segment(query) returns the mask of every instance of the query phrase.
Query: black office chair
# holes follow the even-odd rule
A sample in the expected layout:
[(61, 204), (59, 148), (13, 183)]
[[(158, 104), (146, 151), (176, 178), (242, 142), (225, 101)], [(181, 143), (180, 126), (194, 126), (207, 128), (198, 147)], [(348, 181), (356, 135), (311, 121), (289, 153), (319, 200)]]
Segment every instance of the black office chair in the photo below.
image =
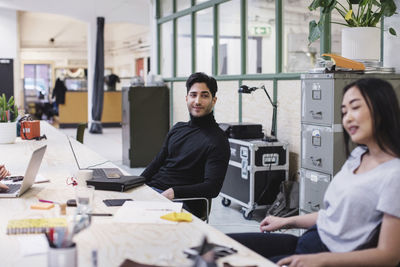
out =
[(87, 123), (82, 123), (78, 124), (76, 136), (76, 140), (83, 144), (84, 140), (84, 136), (85, 128), (87, 127)]
[(183, 202), (187, 205), (190, 210), (189, 211), (194, 215), (204, 221), (209, 222), (209, 216), (211, 208), (212, 199), (211, 198), (195, 197), (193, 198), (177, 198), (172, 200), (175, 202)]

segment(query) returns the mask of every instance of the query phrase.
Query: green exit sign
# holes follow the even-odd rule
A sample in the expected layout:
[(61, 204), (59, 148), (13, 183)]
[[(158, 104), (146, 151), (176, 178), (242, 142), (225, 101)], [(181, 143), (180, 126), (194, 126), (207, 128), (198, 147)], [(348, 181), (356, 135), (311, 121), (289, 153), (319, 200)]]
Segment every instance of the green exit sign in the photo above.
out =
[(250, 35), (261, 36), (269, 37), (270, 36), (272, 31), (271, 26), (254, 26), (250, 27)]

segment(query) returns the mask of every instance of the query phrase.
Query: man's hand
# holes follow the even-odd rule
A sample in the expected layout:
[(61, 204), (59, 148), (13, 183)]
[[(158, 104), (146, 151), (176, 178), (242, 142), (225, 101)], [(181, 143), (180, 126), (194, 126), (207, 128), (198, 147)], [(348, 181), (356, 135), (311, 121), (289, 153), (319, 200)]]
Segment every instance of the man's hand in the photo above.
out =
[(9, 175), (10, 175), (10, 174), (7, 169), (6, 169), (4, 165), (0, 165), (0, 180)]
[(170, 188), (166, 190), (162, 193), (162, 195), (170, 200), (174, 199), (174, 192), (172, 188)]

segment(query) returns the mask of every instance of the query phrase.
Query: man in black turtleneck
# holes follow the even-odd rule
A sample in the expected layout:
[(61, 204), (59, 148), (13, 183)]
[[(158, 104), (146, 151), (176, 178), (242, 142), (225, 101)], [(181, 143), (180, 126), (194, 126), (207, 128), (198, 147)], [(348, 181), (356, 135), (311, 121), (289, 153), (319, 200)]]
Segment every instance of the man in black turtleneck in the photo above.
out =
[(186, 100), (190, 116), (190, 122), (178, 122), (169, 132), (161, 150), (141, 175), (146, 177), (146, 184), (160, 192), (169, 199), (192, 197), (198, 197), (213, 198), (217, 196), (221, 189), (227, 169), (230, 156), (230, 149), (228, 140), (225, 134), (219, 127), (214, 118), (213, 112), (213, 108), (217, 100), (216, 94), (217, 90), (217, 84), (215, 79), (203, 73), (194, 73), (188, 79), (186, 83), (187, 93)]

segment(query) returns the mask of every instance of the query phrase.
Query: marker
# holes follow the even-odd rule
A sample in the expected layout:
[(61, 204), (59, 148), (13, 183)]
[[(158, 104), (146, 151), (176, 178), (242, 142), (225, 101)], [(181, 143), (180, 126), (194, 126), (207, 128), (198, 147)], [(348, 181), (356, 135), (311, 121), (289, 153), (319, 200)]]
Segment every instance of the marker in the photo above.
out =
[(48, 200), (40, 199), (39, 198), (39, 202), (49, 203), (60, 204), (57, 202)]
[(50, 228), (49, 233), (49, 239), (52, 244), (54, 243), (54, 228)]

